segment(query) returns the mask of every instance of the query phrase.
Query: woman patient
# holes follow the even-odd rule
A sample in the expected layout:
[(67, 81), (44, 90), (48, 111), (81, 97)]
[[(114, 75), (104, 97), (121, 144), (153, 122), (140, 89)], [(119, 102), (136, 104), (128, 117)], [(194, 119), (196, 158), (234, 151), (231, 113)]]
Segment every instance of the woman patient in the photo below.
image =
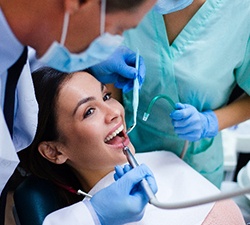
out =
[[(90, 201), (87, 197), (83, 198), (69, 191), (80, 189), (92, 195), (113, 182), (114, 167), (117, 171), (116, 178), (122, 169), (126, 172), (129, 168), (115, 165), (124, 165), (127, 161), (122, 149), (125, 144), (134, 153), (134, 148), (126, 134), (126, 130), (124, 118), (124, 109), (121, 104), (112, 97), (106, 86), (102, 84), (87, 72), (78, 72), (67, 74), (45, 67), (33, 72), (33, 78), (37, 100), (39, 105), (39, 117), (37, 133), (35, 139), (27, 151), (32, 160), (28, 160), (31, 173), (41, 178), (52, 181), (62, 190), (62, 197), (70, 205), (82, 201)], [(163, 151), (158, 152), (140, 153), (135, 156), (152, 169), (158, 183), (158, 189), (165, 191), (166, 196), (176, 198), (181, 195), (183, 200), (193, 197), (198, 197), (208, 194), (219, 193), (216, 188), (173, 154)], [(190, 208), (174, 210), (161, 210), (149, 204), (146, 207), (144, 217), (139, 221), (131, 224), (156, 224), (160, 225), (173, 224), (221, 224), (238, 224), (245, 224), (238, 207), (230, 199), (220, 202), (212, 203)], [(168, 162), (155, 165), (154, 161), (156, 157), (159, 163), (159, 158)], [(186, 184), (185, 179), (189, 180), (189, 175), (196, 178)], [(168, 182), (161, 182), (160, 177), (164, 177)], [(56, 212), (54, 213), (63, 213), (63, 209)], [(185, 172), (181, 171), (184, 167)], [(200, 191), (191, 191), (196, 189)], [(168, 167), (172, 172), (168, 171)]]

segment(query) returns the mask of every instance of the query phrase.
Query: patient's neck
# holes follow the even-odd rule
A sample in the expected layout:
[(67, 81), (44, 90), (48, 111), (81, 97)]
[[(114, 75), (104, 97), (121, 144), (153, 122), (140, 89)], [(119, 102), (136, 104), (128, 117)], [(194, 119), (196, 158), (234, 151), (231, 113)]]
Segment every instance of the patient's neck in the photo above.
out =
[(82, 187), (82, 190), (86, 192), (89, 192), (101, 179), (114, 170), (112, 167), (111, 169), (107, 170), (94, 170), (75, 171), (74, 169), (74, 172), (76, 175)]

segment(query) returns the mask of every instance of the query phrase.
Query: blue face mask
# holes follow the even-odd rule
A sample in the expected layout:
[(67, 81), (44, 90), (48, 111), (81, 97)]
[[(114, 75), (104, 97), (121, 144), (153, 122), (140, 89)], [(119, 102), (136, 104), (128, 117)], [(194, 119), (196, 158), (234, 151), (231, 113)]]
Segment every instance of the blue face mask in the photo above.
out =
[(154, 7), (154, 10), (161, 14), (166, 14), (177, 11), (183, 9), (188, 6), (194, 1), (192, 0), (158, 0)]
[(100, 31), (101, 35), (94, 40), (86, 50), (80, 53), (75, 54), (68, 51), (64, 44), (66, 38), (69, 20), (69, 13), (65, 13), (63, 26), (62, 35), (60, 43), (55, 40), (47, 51), (39, 60), (39, 62), (55, 69), (65, 72), (72, 72), (82, 70), (92, 66), (101, 62), (105, 60), (120, 46), (124, 39), (121, 35), (112, 35), (104, 32), (105, 28), (106, 0), (103, 0), (101, 7), (101, 24)]

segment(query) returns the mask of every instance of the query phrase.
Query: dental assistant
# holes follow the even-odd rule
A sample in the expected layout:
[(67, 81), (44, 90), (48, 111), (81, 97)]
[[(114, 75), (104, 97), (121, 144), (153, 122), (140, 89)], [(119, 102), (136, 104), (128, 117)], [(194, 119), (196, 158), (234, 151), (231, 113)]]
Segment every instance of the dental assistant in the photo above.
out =
[[(4, 208), (5, 202), (3, 188), (15, 169), (19, 161), (16, 153), (29, 145), (33, 139), (36, 129), (38, 108), (34, 93), (29, 64), (27, 60), (27, 45), (36, 50), (38, 60), (42, 63), (63, 71), (69, 72), (90, 67), (102, 82), (113, 82), (125, 91), (129, 91), (129, 84), (137, 72), (134, 67), (135, 54), (127, 48), (118, 48), (123, 39), (120, 35), (126, 30), (137, 25), (153, 5), (156, 0), (144, 0), (132, 2), (109, 0), (105, 1), (91, 0), (37, 0), (33, 1), (25, 0), (0, 0), (0, 96), (0, 183), (1, 203)], [(82, 213), (88, 215), (87, 210), (83, 208)], [(2, 223), (4, 216), (0, 215)], [(145, 68), (142, 62), (141, 69)], [(105, 63), (97, 64), (105, 60)], [(116, 60), (114, 64), (113, 56)]]
[[(125, 37), (126, 46), (134, 50), (138, 48), (146, 66), (146, 79), (141, 89), (137, 119), (137, 125), (130, 134), (131, 141), (138, 152), (150, 151), (160, 149), (165, 149), (173, 152), (180, 156), (185, 140), (190, 141), (184, 160), (219, 188), (223, 178), (223, 156), (221, 135), (219, 131), (244, 121), (250, 118), (250, 0), (237, 1), (225, 0), (194, 0), (191, 5), (177, 12), (166, 14), (163, 4), (155, 10), (151, 10), (136, 29), (126, 32)], [(168, 102), (163, 99), (158, 100), (153, 107), (150, 116), (146, 122), (142, 120), (143, 115), (152, 99), (159, 94), (166, 95), (176, 103), (175, 110)], [(122, 100), (126, 110), (127, 127), (133, 123), (132, 101), (132, 93), (125, 93)], [(244, 96), (227, 105), (230, 96), (237, 83), (245, 92)]]

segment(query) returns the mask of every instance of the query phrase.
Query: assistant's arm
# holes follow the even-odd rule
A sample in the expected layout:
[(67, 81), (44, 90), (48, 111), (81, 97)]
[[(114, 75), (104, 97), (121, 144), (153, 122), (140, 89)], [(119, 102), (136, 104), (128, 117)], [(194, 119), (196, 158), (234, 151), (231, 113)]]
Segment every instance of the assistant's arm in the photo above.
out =
[(191, 141), (196, 141), (202, 138), (210, 138), (216, 136), (218, 132), (226, 128), (240, 123), (246, 120), (250, 119), (250, 96), (244, 94), (233, 102), (228, 105), (213, 111), (211, 110), (200, 112), (194, 107), (192, 105), (186, 104), (176, 103), (176, 109), (170, 115), (175, 131), (180, 138)]
[(177, 104), (177, 110), (170, 114), (172, 118), (173, 125), (175, 130), (179, 137), (187, 140), (194, 141), (198, 140), (204, 137), (213, 137), (220, 131), (226, 128), (240, 123), (246, 120), (250, 119), (250, 105), (249, 86), (250, 81), (249, 77), (250, 73), (250, 39), (249, 39), (246, 47), (245, 54), (240, 67), (235, 68), (234, 72), (237, 83), (246, 93), (231, 103), (221, 108), (203, 112), (198, 112), (193, 106), (189, 105), (180, 104), (180, 108)]
[(226, 106), (216, 110), (213, 112), (216, 114), (218, 121), (218, 127), (219, 131), (232, 126), (238, 124), (247, 120), (250, 119), (250, 96), (246, 94), (245, 94), (230, 104)]

